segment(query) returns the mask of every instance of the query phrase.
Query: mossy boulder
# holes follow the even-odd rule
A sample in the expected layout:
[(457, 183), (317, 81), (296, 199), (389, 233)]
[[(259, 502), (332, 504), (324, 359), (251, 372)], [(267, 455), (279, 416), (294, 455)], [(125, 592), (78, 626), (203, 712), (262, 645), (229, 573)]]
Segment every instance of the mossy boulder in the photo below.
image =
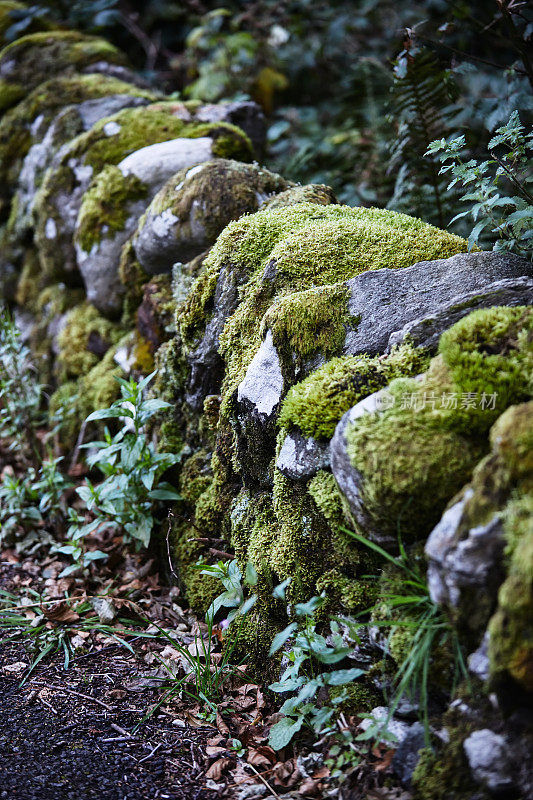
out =
[(24, 97), (39, 84), (61, 73), (71, 73), (82, 70), (93, 64), (126, 64), (126, 58), (112, 45), (104, 39), (68, 31), (48, 31), (27, 35), (4, 47), (0, 54), (0, 109), (7, 109)]
[[(407, 267), (418, 259), (447, 255), (466, 248), (464, 241), (404, 215), (376, 210), (306, 202), (250, 215), (228, 225), (205, 260), (204, 269), (180, 312), (180, 329), (196, 373), (200, 371), (206, 349), (216, 347), (225, 359), (226, 368), (223, 390), (223, 412), (228, 406), (269, 329), (277, 340), (287, 339), (299, 349), (279, 367), (286, 372), (287, 389), (301, 374), (302, 361), (322, 355), (331, 356), (342, 350), (346, 326), (351, 318), (348, 308), (348, 290), (343, 282), (355, 275), (386, 266), (397, 268)], [(198, 402), (197, 387), (192, 385), (190, 402)]]
[(403, 345), (387, 357), (351, 356), (343, 356), (332, 358), (316, 370), (307, 378), (290, 389), (283, 403), (278, 420), (278, 426), (290, 429), (297, 427), (308, 437), (330, 439), (333, 435), (337, 424), (345, 413), (364, 397), (388, 385), (394, 378), (402, 376), (412, 377), (425, 371), (429, 363), (429, 357), (422, 350)]
[(218, 159), (182, 171), (171, 177), (155, 197), (140, 222), (133, 241), (137, 258), (147, 273), (168, 272), (175, 262), (186, 263), (210, 247), (228, 223), (246, 213), (258, 210), (270, 196), (284, 190), (288, 184), (282, 177), (256, 165), (251, 165), (232, 160)]
[[(146, 104), (155, 99), (155, 95), (136, 86), (106, 75), (90, 74), (59, 76), (40, 84), (12, 109), (6, 112), (0, 122), (0, 174), (4, 189), (18, 182), (22, 161), (27, 155), (32, 146), (42, 142), (46, 136), (46, 143), (32, 153), (32, 159), (39, 162), (35, 168), (42, 174), (54, 151), (66, 142), (91, 127), (99, 118), (106, 117), (129, 105)], [(31, 176), (21, 176), (26, 184), (31, 181)], [(25, 164), (25, 171), (29, 170), (31, 164)], [(34, 176), (33, 182), (35, 189), (37, 183)], [(100, 103), (92, 102), (100, 99)]]
[[(388, 388), (385, 409), (368, 415), (360, 402), (344, 416), (336, 431), (332, 446), (333, 471), (348, 501), (355, 521), (366, 534), (374, 538), (394, 540), (400, 531), (402, 539), (423, 539), (437, 522), (447, 503), (468, 479), (475, 464), (488, 449), (487, 430), (505, 405), (527, 399), (530, 391), (531, 328), (533, 317), (530, 309), (496, 309), (476, 311), (454, 326), (443, 336), (440, 355), (432, 361), (430, 369), (421, 380), (396, 379)], [(505, 348), (505, 360), (498, 354)]]
[[(232, 126), (221, 123), (216, 125), (189, 123), (174, 115), (174, 103), (160, 103), (141, 108), (125, 109), (96, 123), (88, 132), (75, 138), (64, 151), (62, 157), (47, 174), (35, 202), (36, 222), (36, 237), (43, 269), (48, 274), (72, 274), (76, 272), (76, 258), (72, 241), (76, 221), (84, 195), (91, 183), (106, 166), (117, 166), (125, 176), (133, 175), (149, 188), (147, 202), (170, 175), (181, 168), (229, 151), (237, 158), (251, 158), (251, 147), (246, 135)], [(106, 203), (105, 182), (99, 182), (98, 202)], [(116, 275), (123, 237), (119, 237), (116, 246), (118, 256), (112, 268)], [(99, 236), (95, 233), (90, 239), (97, 242)]]

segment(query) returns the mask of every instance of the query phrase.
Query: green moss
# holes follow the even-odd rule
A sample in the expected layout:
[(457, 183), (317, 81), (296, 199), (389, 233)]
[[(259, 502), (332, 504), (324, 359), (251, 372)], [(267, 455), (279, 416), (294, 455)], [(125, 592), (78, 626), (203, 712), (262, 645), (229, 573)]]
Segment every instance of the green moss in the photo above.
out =
[[(88, 132), (78, 137), (69, 149), (68, 157), (83, 157), (85, 164), (91, 166), (96, 174), (107, 164), (116, 165), (128, 155), (146, 146), (181, 137), (188, 138), (212, 137), (215, 141), (223, 135), (233, 143), (232, 157), (239, 158), (245, 156), (251, 158), (251, 146), (247, 137), (239, 128), (225, 123), (189, 123), (173, 115), (173, 103), (159, 103), (141, 108), (125, 109), (96, 123)], [(104, 130), (110, 121), (121, 127), (115, 134), (109, 135)]]
[(85, 194), (78, 217), (75, 239), (84, 251), (88, 252), (105, 237), (112, 238), (115, 233), (124, 229), (128, 216), (128, 203), (143, 199), (147, 196), (147, 187), (134, 175), (124, 176), (117, 166), (108, 165), (98, 174)]
[(231, 662), (236, 663), (246, 663), (246, 674), (262, 685), (275, 680), (279, 675), (279, 657), (269, 658), (269, 650), (275, 635), (284, 627), (283, 623), (277, 623), (268, 616), (262, 607), (254, 609), (240, 621), (233, 623), (228, 629), (225, 636), (224, 644), (226, 651), (231, 650)]
[[(340, 344), (343, 324), (347, 320), (346, 287), (333, 287), (323, 292), (315, 290), (348, 279), (366, 270), (384, 267), (401, 268), (420, 260), (445, 257), (465, 249), (465, 241), (406, 216), (379, 210), (302, 203), (297, 205), (270, 211), (261, 211), (229, 224), (219, 237), (205, 262), (205, 270), (194, 286), (180, 314), (180, 328), (185, 342), (192, 345), (210, 313), (213, 295), (220, 271), (223, 267), (241, 286), (242, 303), (227, 322), (220, 338), (220, 351), (226, 362), (223, 411), (260, 344), (263, 317), (277, 299), (281, 302), (271, 311), (280, 336), (285, 332), (307, 353), (312, 347), (317, 324), (321, 326), (319, 345), (331, 355)], [(299, 291), (308, 292), (300, 298), (288, 299), (286, 294)], [(328, 313), (334, 316), (328, 323)]]
[(119, 266), (119, 274), (120, 280), (125, 288), (125, 294), (123, 304), (123, 314), (122, 323), (125, 325), (131, 325), (134, 320), (134, 315), (142, 300), (143, 294), (143, 287), (150, 280), (150, 276), (146, 273), (138, 261), (135, 252), (131, 239), (129, 239), (122, 248)]
[(57, 361), (57, 367), (62, 379), (84, 376), (100, 362), (103, 354), (124, 335), (123, 329), (101, 316), (95, 308), (88, 303), (83, 303), (69, 313), (65, 325), (58, 338), (60, 352)]
[(492, 675), (498, 683), (510, 678), (527, 691), (533, 691), (533, 527), (531, 523), (533, 516), (533, 401), (509, 408), (491, 429), (491, 439), (505, 475), (510, 496), (502, 514), (506, 542), (507, 576), (498, 593), (498, 607), (489, 624), (489, 655)]
[(191, 526), (185, 519), (181, 518), (172, 525), (172, 555), (174, 567), (178, 573), (180, 582), (186, 598), (191, 608), (199, 613), (205, 613), (216, 596), (221, 593), (221, 585), (219, 581), (208, 576), (203, 576), (195, 566), (199, 560), (204, 560), (205, 552), (205, 545), (197, 541), (198, 534), (196, 528)]
[(347, 694), (347, 698), (341, 702), (338, 709), (343, 713), (349, 715), (368, 713), (382, 702), (382, 696), (376, 690), (369, 686), (359, 682), (354, 682), (342, 687), (333, 687), (329, 690), (331, 699), (334, 699), (343, 694)]
[(18, 305), (31, 312), (35, 312), (40, 291), (42, 290), (40, 265), (35, 251), (32, 249), (26, 253), (22, 270), (18, 281), (15, 298)]
[(280, 349), (286, 347), (302, 359), (320, 353), (326, 358), (339, 351), (343, 344), (346, 331), (346, 324), (349, 320), (348, 306), (349, 292), (345, 284), (315, 288), (281, 297), (273, 303), (263, 317), (261, 335), (268, 329), (272, 330), (274, 344)]
[(343, 574), (339, 570), (331, 569), (319, 577), (316, 583), (316, 592), (320, 594), (324, 592), (328, 601), (328, 607), (336, 610), (341, 609), (344, 613), (355, 614), (367, 610), (376, 599), (376, 587), (368, 580), (355, 579)]
[(469, 430), (486, 431), (508, 405), (527, 399), (533, 392), (533, 309), (525, 307), (494, 307), (475, 311), (462, 319), (442, 335), (439, 345), (439, 352), (449, 370), (451, 378), (461, 396), (465, 398), (469, 392), (475, 396), (484, 394), (488, 398), (495, 394), (495, 402), (484, 408), (464, 408), (460, 406), (449, 415), (451, 425)]
[[(453, 431), (442, 429), (432, 417), (432, 409), (422, 409), (417, 412), (407, 408), (402, 409), (399, 402), (395, 406), (381, 415), (362, 415), (347, 431), (348, 453), (353, 466), (362, 476), (362, 500), (367, 521), (371, 528), (396, 539), (399, 531), (404, 541), (424, 538), (438, 521), (447, 502), (469, 479), (472, 469), (488, 447), (486, 443), (473, 441)], [(408, 380), (399, 379), (389, 386), (392, 395), (422, 389)]]
[[(468, 479), (475, 462), (488, 451), (487, 431), (497, 415), (511, 402), (519, 402), (528, 396), (532, 351), (530, 342), (533, 314), (530, 309), (496, 307), (471, 314), (452, 327), (441, 339), (441, 354), (432, 360), (429, 370), (421, 381), (396, 379), (387, 388), (395, 402), (392, 408), (379, 415), (367, 415), (357, 420), (347, 433), (349, 454), (353, 465), (363, 476), (363, 500), (368, 522), (381, 532), (396, 536), (399, 525), (403, 536), (421, 539), (437, 521), (446, 504)], [(496, 395), (495, 409), (483, 402), (483, 392)], [(522, 451), (531, 445), (527, 436)], [(488, 514), (491, 502), (485, 504)]]
[(193, 505), (197, 502), (200, 497), (209, 487), (213, 479), (210, 464), (211, 459), (207, 451), (202, 449), (188, 458), (183, 467), (180, 476), (180, 484), (179, 482), (180, 493), (187, 502)]
[(126, 58), (108, 42), (102, 39), (68, 31), (51, 31), (30, 34), (19, 39), (5, 47), (0, 53), (0, 66), (13, 62), (14, 66), (9, 72), (9, 80), (2, 80), (8, 91), (1, 91), (5, 87), (0, 87), (0, 108), (7, 108), (40, 84), (60, 73), (79, 71), (93, 63), (103, 61), (122, 64)]
[(333, 205), (324, 207), (311, 203), (301, 203), (290, 207), (261, 211), (229, 224), (218, 239), (206, 261), (206, 274), (194, 289), (183, 311), (182, 330), (185, 340), (194, 337), (195, 328), (204, 321), (214, 292), (218, 275), (222, 266), (243, 270), (250, 278), (261, 275), (269, 262), (275, 261), (274, 289), (289, 285), (294, 290), (306, 290), (311, 284), (324, 286), (352, 277), (368, 269), (409, 266), (419, 260), (441, 258), (466, 250), (465, 241), (405, 215), (387, 211)]
[(422, 350), (413, 348), (408, 345), (403, 345), (387, 357), (349, 356), (333, 358), (314, 372), (306, 379), (290, 389), (283, 403), (278, 422), (280, 427), (299, 427), (305, 435), (317, 438), (331, 438), (339, 421), (345, 412), (366, 396), (384, 387), (393, 379), (402, 375), (413, 376), (422, 372), (427, 368), (429, 358)]
[(274, 197), (266, 201), (262, 209), (276, 209), (301, 203), (313, 203), (319, 205), (339, 204), (333, 191), (329, 186), (317, 184), (309, 184), (301, 186), (294, 186), (278, 194)]
[(444, 746), (440, 752), (436, 752), (429, 748), (425, 748), (420, 751), (420, 757), (412, 777), (415, 800), (470, 800), (473, 796), (482, 800), (486, 797), (472, 781), (463, 747), (463, 743), (466, 736), (452, 729), (450, 742)]
[(321, 469), (310, 481), (307, 487), (308, 492), (313, 499), (317, 507), (331, 526), (333, 530), (343, 523), (343, 510), (341, 496), (335, 479), (331, 473)]

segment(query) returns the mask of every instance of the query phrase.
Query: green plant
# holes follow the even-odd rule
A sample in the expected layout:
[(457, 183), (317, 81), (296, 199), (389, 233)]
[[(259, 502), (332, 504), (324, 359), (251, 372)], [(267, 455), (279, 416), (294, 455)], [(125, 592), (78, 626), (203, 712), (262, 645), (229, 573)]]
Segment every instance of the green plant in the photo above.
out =
[(61, 527), (66, 515), (65, 492), (73, 485), (58, 468), (62, 458), (44, 460), (37, 469), (30, 466), (23, 477), (17, 477), (8, 470), (4, 471), (0, 485), (0, 541), (14, 535), (18, 537), (44, 529), (51, 533), (57, 532)]
[(123, 532), (126, 541), (134, 541), (137, 547), (148, 546), (154, 523), (154, 514), (160, 501), (179, 500), (180, 496), (169, 483), (161, 480), (162, 474), (180, 460), (180, 454), (157, 453), (154, 445), (147, 437), (145, 426), (158, 412), (171, 406), (167, 402), (154, 398), (146, 399), (144, 392), (154, 377), (155, 372), (139, 381), (118, 379), (122, 397), (107, 408), (98, 410), (89, 415), (87, 422), (112, 418), (122, 420), (122, 427), (113, 437), (106, 427), (104, 440), (83, 445), (93, 451), (87, 458), (87, 464), (91, 467), (97, 467), (105, 478), (99, 485), (93, 485), (88, 479), (85, 485), (78, 488), (77, 493), (94, 516), (94, 520), (81, 526), (79, 534), (71, 533), (75, 541), (92, 532), (102, 524), (115, 525)]
[(85, 527), (85, 520), (74, 508), (68, 507), (68, 517), (69, 525), (65, 540), (62, 544), (53, 545), (50, 550), (51, 553), (57, 552), (69, 556), (73, 559), (74, 563), (64, 568), (59, 574), (59, 578), (65, 577), (79, 570), (83, 572), (95, 561), (107, 559), (109, 555), (99, 550), (88, 550), (84, 540), (87, 534)]
[[(461, 218), (470, 217), (475, 224), (468, 237), (471, 248), (484, 240), (493, 243), (493, 250), (510, 250), (533, 258), (533, 193), (527, 188), (533, 181), (533, 172), (531, 168), (531, 155), (533, 151), (533, 130), (527, 133), (520, 120), (518, 112), (514, 111), (506, 124), (498, 128), (488, 145), (490, 158), (482, 162), (472, 158), (465, 160), (465, 137), (461, 136), (447, 141), (442, 138), (431, 143), (426, 154), (432, 157), (437, 153), (442, 165), (439, 174), (451, 174), (452, 179), (448, 185), (448, 191), (457, 185), (468, 190), (460, 199), (470, 204), (470, 208), (456, 215), (450, 224)], [(505, 188), (502, 195), (502, 183)]]
[[(364, 546), (372, 550), (393, 566), (400, 576), (400, 581), (395, 581), (390, 591), (382, 591), (376, 604), (363, 614), (371, 616), (368, 622), (356, 622), (350, 627), (353, 637), (362, 625), (369, 627), (382, 627), (389, 630), (388, 647), (389, 653), (394, 635), (399, 632), (406, 632), (405, 655), (400, 659), (395, 672), (393, 693), (388, 699), (388, 715), (384, 720), (373, 725), (370, 733), (366, 731), (362, 738), (372, 736), (384, 738), (388, 736), (387, 727), (402, 699), (406, 696), (418, 704), (420, 718), (424, 725), (426, 741), (429, 745), (429, 686), (430, 676), (438, 653), (446, 652), (451, 660), (451, 683), (449, 687), (451, 695), (460, 678), (469, 679), (463, 652), (456, 631), (443, 609), (431, 599), (426, 579), (419, 564), (411, 560), (399, 538), (399, 556), (393, 556), (378, 545), (353, 531), (342, 529)], [(382, 607), (387, 609), (387, 616), (383, 618)]]
[(315, 700), (320, 690), (329, 687), (345, 686), (364, 674), (363, 670), (357, 668), (328, 671), (318, 671), (317, 664), (331, 665), (343, 660), (353, 649), (344, 644), (338, 621), (333, 619), (329, 623), (330, 631), (327, 638), (316, 631), (315, 613), (325, 602), (324, 596), (319, 596), (294, 606), (294, 614), (301, 622), (293, 621), (282, 631), (275, 636), (270, 649), (270, 655), (276, 654), (291, 638), (291, 648), (283, 653), (288, 664), (279, 681), (270, 685), (269, 689), (276, 693), (297, 692), (282, 704), (280, 711), (285, 716), (271, 727), (268, 743), (276, 750), (282, 749), (305, 724), (318, 734), (332, 734), (336, 729), (332, 722), (337, 706), (347, 698), (343, 692), (326, 703), (319, 703)]
[(224, 649), (222, 653), (214, 653), (219, 638), (215, 637), (213, 615), (206, 614), (207, 630), (195, 636), (190, 646), (183, 646), (169, 631), (154, 623), (161, 637), (167, 640), (171, 647), (179, 652), (181, 664), (174, 667), (159, 657), (160, 664), (167, 673), (166, 677), (161, 679), (164, 693), (159, 701), (150, 710), (137, 725), (136, 729), (154, 714), (160, 706), (178, 696), (185, 696), (203, 705), (203, 717), (210, 722), (216, 717), (217, 709), (215, 702), (220, 700), (224, 686), (234, 676), (239, 673), (245, 677), (239, 666), (232, 663), (234, 644)]
[(416, 47), (411, 36), (407, 33), (404, 49), (399, 55), (394, 67), (394, 81), (392, 89), (392, 103), (393, 115), (390, 120), (398, 125), (397, 133), (392, 142), (389, 172), (397, 175), (393, 196), (386, 207), (421, 217), (443, 228), (451, 205), (451, 198), (446, 196), (445, 183), (439, 172), (437, 161), (433, 158), (422, 159), (434, 137), (447, 129), (456, 112), (452, 102), (457, 98), (458, 89), (450, 70), (442, 68), (434, 54), (429, 49)]
[(94, 612), (90, 602), (87, 598), (77, 600), (66, 597), (64, 601), (50, 600), (43, 600), (35, 590), (27, 589), (27, 595), (21, 598), (0, 588), (0, 631), (7, 631), (6, 639), (22, 639), (29, 648), (32, 659), (21, 685), (27, 680), (36, 667), (47, 655), (62, 651), (64, 668), (68, 669), (71, 660), (75, 654), (75, 648), (71, 640), (73, 636), (80, 632), (96, 632), (112, 638), (133, 653), (133, 649), (123, 637), (128, 636), (154, 638), (152, 634), (147, 633), (141, 628), (131, 628), (131, 620), (124, 618), (118, 618), (113, 626), (101, 622)]
[[(225, 589), (223, 593), (216, 597), (207, 611), (207, 617), (213, 619), (221, 607), (233, 609), (228, 613), (225, 622), (227, 627), (239, 616), (243, 616), (249, 612), (258, 598), (254, 593), (246, 600), (242, 575), (236, 560), (229, 562), (220, 561), (212, 565), (208, 565), (201, 563), (195, 566), (200, 570), (202, 575), (213, 577), (221, 581)], [(248, 563), (246, 567), (245, 582), (250, 588), (257, 585), (257, 573), (252, 564)]]
[(38, 450), (36, 430), (44, 421), (41, 408), (42, 396), (42, 387), (36, 378), (35, 369), (32, 363), (29, 349), (24, 343), (22, 334), (10, 313), (4, 308), (0, 308), (0, 438), (9, 441), (9, 448), (31, 459)]

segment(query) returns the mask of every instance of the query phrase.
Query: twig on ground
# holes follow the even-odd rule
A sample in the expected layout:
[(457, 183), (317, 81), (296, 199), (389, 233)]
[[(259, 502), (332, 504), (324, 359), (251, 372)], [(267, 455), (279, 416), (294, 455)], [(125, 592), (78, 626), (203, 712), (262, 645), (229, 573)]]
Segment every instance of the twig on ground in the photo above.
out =
[(41, 685), (46, 688), (53, 689), (66, 692), (87, 700), (91, 701), (103, 707), (109, 711), (113, 711), (112, 707), (100, 700), (91, 696), (83, 694), (71, 689), (64, 686), (60, 686), (51, 684), (47, 684), (42, 682), (32, 681), (32, 683), (37, 683), (37, 685)]
[(280, 796), (276, 792), (255, 768), (253, 765), (248, 763), (248, 765), (256, 775), (267, 788), (270, 792), (277, 800), (281, 800)]

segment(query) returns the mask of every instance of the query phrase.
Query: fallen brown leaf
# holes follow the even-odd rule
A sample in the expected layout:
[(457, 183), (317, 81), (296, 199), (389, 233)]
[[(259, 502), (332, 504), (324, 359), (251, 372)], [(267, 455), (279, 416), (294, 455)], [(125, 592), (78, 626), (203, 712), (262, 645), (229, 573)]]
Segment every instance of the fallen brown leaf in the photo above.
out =
[(79, 620), (80, 616), (70, 608), (66, 601), (62, 601), (49, 607), (40, 606), (42, 613), (49, 621), (63, 623), (72, 623)]
[(272, 748), (266, 745), (255, 748), (251, 747), (248, 752), (247, 762), (257, 767), (269, 767), (276, 762), (276, 755)]
[(229, 735), (230, 731), (222, 716), (217, 709), (216, 720), (216, 726), (220, 733), (225, 736)]
[(219, 781), (222, 776), (223, 771), (232, 763), (232, 759), (228, 758), (222, 758), (212, 764), (206, 772), (205, 777), (216, 782)]

